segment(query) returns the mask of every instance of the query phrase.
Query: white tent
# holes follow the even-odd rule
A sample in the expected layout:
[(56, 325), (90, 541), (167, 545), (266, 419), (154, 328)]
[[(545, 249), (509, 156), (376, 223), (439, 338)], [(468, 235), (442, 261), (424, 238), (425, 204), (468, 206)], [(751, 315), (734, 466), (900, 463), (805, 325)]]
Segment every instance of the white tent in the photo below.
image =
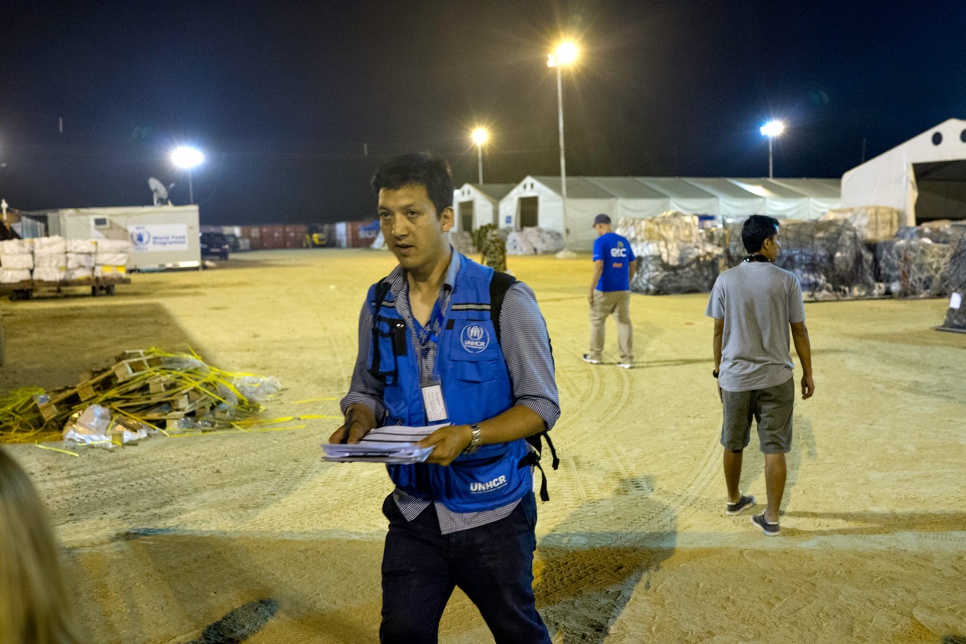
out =
[(486, 224), (493, 224), (499, 226), (499, 202), (504, 197), (514, 188), (514, 184), (476, 184), (466, 183), (454, 192), (453, 206), (455, 215), (454, 230), (470, 232)]
[(765, 211), (757, 214), (764, 214), (800, 220), (816, 219), (829, 210), (839, 207), (840, 199), (835, 189), (826, 184), (822, 184), (812, 179), (763, 179), (728, 179), (734, 184), (765, 199)]
[(569, 226), (571, 234), (569, 241), (573, 249), (587, 250), (592, 248), (596, 234), (591, 226), (595, 214), (616, 212), (617, 200), (613, 194), (581, 177), (567, 177), (568, 201), (568, 222), (564, 222), (560, 177), (528, 176), (500, 201), (500, 227), (518, 229), (536, 226), (565, 234)]
[(736, 216), (746, 216), (750, 214), (763, 214), (765, 210), (765, 202), (764, 198), (741, 187), (724, 178), (683, 178), (684, 182), (711, 194), (717, 199), (717, 209), (710, 211), (706, 214), (714, 214), (726, 217)]
[(641, 218), (654, 216), (668, 210), (671, 206), (671, 201), (668, 194), (655, 190), (635, 177), (589, 177), (585, 179), (618, 199), (615, 211), (599, 211), (593, 215), (603, 212), (608, 213), (615, 221), (621, 218)]
[(669, 206), (666, 210), (672, 210), (692, 214), (719, 214), (719, 200), (715, 195), (703, 188), (678, 177), (642, 177), (637, 180), (668, 196), (669, 200)]
[(842, 207), (887, 206), (900, 210), (904, 215), (904, 225), (914, 226), (918, 220), (949, 219), (966, 219), (966, 120), (949, 119), (901, 144), (850, 170), (842, 176)]
[(560, 177), (528, 176), (500, 201), (500, 227), (518, 229), (533, 226), (554, 230), (567, 235), (569, 245), (572, 250), (590, 250), (596, 237), (592, 224), (595, 214), (606, 213), (613, 219), (651, 217), (671, 209), (690, 214), (708, 214), (728, 216), (747, 216), (753, 214), (767, 214), (798, 219), (814, 219), (831, 209), (839, 208), (836, 180), (796, 179), (789, 180), (655, 177), (570, 177), (567, 181), (568, 197), (566, 222), (563, 213)]

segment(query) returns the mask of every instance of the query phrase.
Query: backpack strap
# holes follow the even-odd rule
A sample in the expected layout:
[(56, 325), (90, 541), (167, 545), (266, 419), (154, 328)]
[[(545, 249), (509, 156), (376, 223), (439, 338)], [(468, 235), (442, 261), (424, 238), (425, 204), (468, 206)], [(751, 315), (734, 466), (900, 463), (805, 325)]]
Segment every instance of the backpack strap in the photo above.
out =
[(375, 290), (375, 299), (374, 304), (375, 308), (372, 314), (372, 334), (371, 341), (373, 349), (373, 357), (372, 364), (368, 370), (373, 377), (381, 381), (385, 381), (385, 374), (380, 373), (378, 368), (381, 360), (380, 351), (380, 343), (377, 336), (378, 317), (382, 307), (383, 300), (389, 292), (391, 288), (391, 283), (387, 279), (379, 282)]
[[(542, 440), (546, 440), (552, 456), (552, 469), (557, 470), (560, 462), (552, 442), (547, 431), (543, 431), (526, 439), (533, 448), (519, 463), (519, 467), (535, 465), (540, 471), (542, 478), (540, 492), (540, 499), (545, 502), (549, 500), (549, 496), (546, 475), (541, 464)], [(507, 291), (517, 281), (515, 277), (499, 271), (495, 271), (490, 282), (490, 301), (491, 321), (494, 327), (499, 344), (501, 329), (499, 320), (503, 302)]]
[(500, 324), (500, 315), (505, 297), (506, 293), (513, 284), (517, 281), (515, 277), (500, 271), (494, 271), (489, 287), (490, 295), (490, 301), (491, 321), (495, 330), (498, 342), (500, 342), (501, 329)]

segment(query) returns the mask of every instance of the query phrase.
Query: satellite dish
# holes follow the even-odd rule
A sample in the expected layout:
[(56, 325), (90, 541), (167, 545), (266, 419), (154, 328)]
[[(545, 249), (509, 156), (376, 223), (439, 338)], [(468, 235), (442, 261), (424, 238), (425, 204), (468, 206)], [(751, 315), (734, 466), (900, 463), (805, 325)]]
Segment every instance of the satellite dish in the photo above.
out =
[(155, 206), (166, 205), (171, 205), (168, 195), (168, 188), (174, 186), (174, 184), (166, 188), (158, 179), (151, 177), (148, 180), (148, 184), (152, 191), (153, 195), (153, 201)]

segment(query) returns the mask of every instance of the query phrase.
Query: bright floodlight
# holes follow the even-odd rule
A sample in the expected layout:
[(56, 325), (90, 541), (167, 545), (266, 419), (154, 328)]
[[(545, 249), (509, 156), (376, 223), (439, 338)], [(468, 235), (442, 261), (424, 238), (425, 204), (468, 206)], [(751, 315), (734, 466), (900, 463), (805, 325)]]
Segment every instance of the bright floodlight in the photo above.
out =
[(488, 139), (488, 133), (486, 129), (482, 128), (475, 128), (472, 133), (472, 139), (478, 146), (484, 144)]
[(579, 55), (579, 50), (576, 44), (570, 41), (565, 41), (559, 45), (554, 52), (548, 55), (548, 67), (555, 67), (558, 65), (565, 66), (574, 63)]
[(171, 160), (173, 164), (180, 168), (187, 169), (191, 169), (201, 164), (204, 160), (204, 156), (202, 152), (194, 148), (182, 146), (172, 151), (171, 156)]
[(784, 130), (784, 125), (782, 121), (774, 120), (767, 123), (760, 128), (761, 134), (768, 137), (775, 137), (781, 135)]

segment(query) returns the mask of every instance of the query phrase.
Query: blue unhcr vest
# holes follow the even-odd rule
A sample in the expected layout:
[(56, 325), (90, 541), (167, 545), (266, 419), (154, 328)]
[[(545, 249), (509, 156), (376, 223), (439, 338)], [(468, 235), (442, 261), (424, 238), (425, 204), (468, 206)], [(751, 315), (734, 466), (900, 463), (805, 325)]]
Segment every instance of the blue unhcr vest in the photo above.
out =
[[(436, 362), (450, 423), (456, 425), (477, 423), (496, 416), (512, 407), (514, 403), (507, 367), (490, 314), (490, 281), (495, 271), (461, 256), (461, 265), (450, 299), (450, 309), (442, 320)], [(521, 498), (532, 490), (532, 459), (527, 459), (530, 449), (525, 438), (505, 443), (485, 445), (473, 454), (462, 454), (446, 467), (432, 464), (388, 465), (389, 474), (396, 486), (413, 496), (441, 502), (452, 512), (477, 512), (504, 506)], [(367, 300), (373, 319), (372, 344), (369, 349), (368, 364), (370, 373), (384, 382), (383, 401), (387, 410), (381, 425), (421, 426), (428, 424), (420, 384), (418, 359), (410, 331), (396, 309), (394, 297), (385, 281), (370, 287)]]

